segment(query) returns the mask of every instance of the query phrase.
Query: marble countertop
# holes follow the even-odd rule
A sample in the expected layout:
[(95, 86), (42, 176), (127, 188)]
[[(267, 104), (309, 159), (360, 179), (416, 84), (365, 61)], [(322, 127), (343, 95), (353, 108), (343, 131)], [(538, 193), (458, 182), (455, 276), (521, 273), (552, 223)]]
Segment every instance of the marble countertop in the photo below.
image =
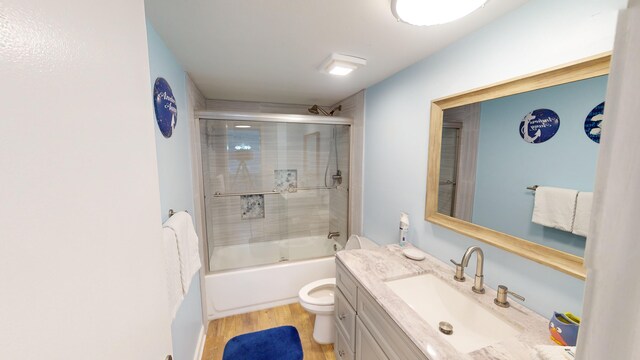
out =
[[(486, 286), (486, 294), (475, 294), (471, 289), (473, 276), (467, 276), (467, 282), (458, 282), (453, 280), (454, 268), (425, 253), (425, 259), (420, 261), (410, 260), (403, 255), (398, 245), (388, 245), (375, 249), (364, 249), (341, 251), (337, 253), (337, 258), (342, 263), (426, 356), (431, 360), (450, 359), (489, 359), (530, 360), (535, 345), (553, 345), (548, 333), (548, 320), (511, 299), (511, 307), (505, 309), (495, 305), (493, 301), (496, 295), (496, 290)], [(511, 324), (524, 330), (516, 336), (466, 354), (460, 353), (435, 329), (430, 326), (406, 303), (383, 283), (387, 281), (404, 278), (425, 273), (432, 273), (485, 307), (493, 309)]]

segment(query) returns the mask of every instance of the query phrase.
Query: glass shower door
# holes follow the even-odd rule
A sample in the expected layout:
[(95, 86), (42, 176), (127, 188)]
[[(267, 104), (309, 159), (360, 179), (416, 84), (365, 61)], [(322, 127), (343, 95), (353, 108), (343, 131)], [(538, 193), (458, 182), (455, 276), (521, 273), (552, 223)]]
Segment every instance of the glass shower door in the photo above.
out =
[[(348, 212), (349, 126), (339, 125), (246, 121), (200, 120), (202, 155), (210, 271), (220, 271), (331, 255), (346, 241)], [(341, 233), (336, 238), (328, 239), (329, 232)]]
[(438, 212), (450, 216), (454, 216), (455, 210), (457, 183), (458, 164), (460, 145), (460, 140), (461, 124), (445, 123), (443, 129), (441, 149), (441, 159), (440, 174), (438, 192)]

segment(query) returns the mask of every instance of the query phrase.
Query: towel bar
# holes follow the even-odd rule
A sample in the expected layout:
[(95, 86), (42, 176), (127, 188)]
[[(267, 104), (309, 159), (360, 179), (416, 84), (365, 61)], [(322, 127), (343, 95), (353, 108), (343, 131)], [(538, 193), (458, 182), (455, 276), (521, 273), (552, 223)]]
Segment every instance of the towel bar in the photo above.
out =
[[(170, 218), (172, 216), (177, 212), (172, 209), (169, 209), (168, 214)], [(184, 211), (188, 213), (188, 211), (186, 210)]]
[(298, 187), (292, 188), (293, 191), (289, 191), (285, 190), (281, 192), (275, 189), (270, 191), (245, 192), (231, 193), (227, 193), (215, 192), (212, 197), (231, 197), (235, 196), (258, 195), (275, 195), (285, 193), (302, 191), (311, 190), (325, 190), (338, 189), (338, 186), (323, 187), (325, 186), (319, 186), (317, 187)]

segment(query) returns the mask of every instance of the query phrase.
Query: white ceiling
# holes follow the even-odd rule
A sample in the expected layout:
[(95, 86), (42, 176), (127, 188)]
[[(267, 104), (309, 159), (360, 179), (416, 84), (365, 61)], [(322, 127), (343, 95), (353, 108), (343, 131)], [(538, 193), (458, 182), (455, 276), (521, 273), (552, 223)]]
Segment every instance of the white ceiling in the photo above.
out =
[[(146, 12), (154, 27), (181, 63), (206, 98), (213, 99), (331, 105), (386, 78), (525, 3), (528, 0), (491, 0), (482, 8), (462, 19), (448, 24), (429, 27), (417, 27), (396, 21), (390, 10), (390, 0), (145, 0)], [(365, 58), (369, 63), (346, 77), (332, 76), (318, 71), (319, 66), (333, 52)]]

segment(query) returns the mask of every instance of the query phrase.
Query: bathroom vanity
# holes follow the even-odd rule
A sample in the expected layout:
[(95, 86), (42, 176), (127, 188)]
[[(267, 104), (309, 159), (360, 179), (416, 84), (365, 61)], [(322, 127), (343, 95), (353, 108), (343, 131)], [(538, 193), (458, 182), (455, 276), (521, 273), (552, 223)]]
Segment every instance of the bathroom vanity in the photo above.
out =
[[(470, 289), (474, 282), (468, 278), (466, 282), (453, 281), (454, 270), (442, 262), (427, 254), (424, 260), (416, 261), (403, 257), (399, 245), (390, 245), (377, 249), (339, 251), (336, 258), (335, 318), (337, 330), (335, 346), (336, 359), (347, 360), (481, 359), (529, 359), (535, 345), (552, 345), (547, 328), (548, 320), (511, 300), (509, 309), (494, 305), (495, 290), (487, 287), (485, 294), (476, 294)], [(440, 331), (439, 319), (453, 326), (453, 334), (447, 335)]]

